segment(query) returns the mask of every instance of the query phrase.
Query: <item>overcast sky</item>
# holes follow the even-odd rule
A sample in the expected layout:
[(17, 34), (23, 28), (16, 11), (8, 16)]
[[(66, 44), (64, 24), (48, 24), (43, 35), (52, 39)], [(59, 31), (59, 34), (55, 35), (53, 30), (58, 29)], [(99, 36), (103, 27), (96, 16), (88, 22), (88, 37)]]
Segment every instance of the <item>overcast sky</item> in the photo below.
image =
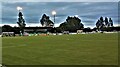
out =
[[(44, 13), (48, 15), (49, 17), (50, 15), (50, 19), (53, 20), (53, 17), (51, 13), (54, 9), (57, 13), (56, 16), (56, 21), (55, 23), (58, 27), (58, 24), (62, 23), (63, 22), (64, 22), (68, 15), (69, 16), (73, 16), (78, 15), (78, 16), (82, 21), (82, 22), (86, 27), (91, 26), (89, 27), (94, 26), (95, 26), (95, 22), (97, 21), (100, 16), (107, 17), (111, 17), (114, 22), (114, 24), (117, 24), (118, 22), (118, 4), (117, 0), (110, 0), (108, 0), (112, 2), (35, 2), (37, 1), (37, 0), (34, 2), (32, 2), (33, 1), (33, 0), (30, 0), (32, 1), (30, 2), (15, 2), (17, 1), (9, 2), (11, 1), (7, 2), (2, 2), (2, 24), (16, 24), (17, 20), (18, 11), (16, 9), (17, 6), (19, 6), (23, 8), (22, 12), (23, 12), (25, 20), (28, 25), (32, 24), (32, 26), (35, 26), (39, 24), (40, 22), (38, 21), (42, 18), (41, 17)], [(28, 0), (23, 0), (26, 1)], [(8, 0), (4, 0), (6, 1)], [(45, 1), (47, 0), (43, 0)], [(60, 0), (56, 0), (58, 1)], [(69, 0), (71, 1), (73, 0)], [(79, 0), (75, 0), (77, 1)], [(96, 0), (92, 0), (94, 1)], [(113, 2), (111, 1), (115, 1)]]
[(0, 1), (5, 2), (118, 2), (120, 0), (0, 0)]

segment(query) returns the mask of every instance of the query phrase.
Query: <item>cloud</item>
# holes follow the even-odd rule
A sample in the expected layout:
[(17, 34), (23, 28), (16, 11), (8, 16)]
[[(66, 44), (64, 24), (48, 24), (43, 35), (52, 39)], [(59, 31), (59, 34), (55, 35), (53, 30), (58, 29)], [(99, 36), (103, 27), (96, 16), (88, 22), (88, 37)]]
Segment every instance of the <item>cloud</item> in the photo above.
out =
[(1, 20), (2, 16), (2, 4), (0, 2), (0, 25), (2, 22), (2, 18)]
[[(118, 2), (120, 0), (12, 0), (12, 2)], [(11, 2), (11, 0), (0, 0), (3, 2)]]
[(57, 12), (56, 17), (56, 25), (60, 23), (64, 22), (68, 15), (69, 16), (73, 16), (78, 15), (81, 20), (82, 20), (83, 24), (84, 24), (88, 25), (86, 26), (95, 25), (96, 20), (101, 16), (108, 17), (114, 18), (113, 19), (117, 24), (118, 8), (118, 3), (116, 2), (3, 2), (2, 5), (2, 17), (3, 23), (16, 23), (17, 21), (17, 17), (18, 11), (16, 9), (17, 6), (19, 6), (23, 8), (23, 13), (27, 24), (35, 23), (37, 23), (35, 24), (40, 23), (40, 19), (44, 13), (48, 15), (49, 17), (50, 15), (50, 19), (53, 20), (53, 17), (51, 13), (54, 9)]

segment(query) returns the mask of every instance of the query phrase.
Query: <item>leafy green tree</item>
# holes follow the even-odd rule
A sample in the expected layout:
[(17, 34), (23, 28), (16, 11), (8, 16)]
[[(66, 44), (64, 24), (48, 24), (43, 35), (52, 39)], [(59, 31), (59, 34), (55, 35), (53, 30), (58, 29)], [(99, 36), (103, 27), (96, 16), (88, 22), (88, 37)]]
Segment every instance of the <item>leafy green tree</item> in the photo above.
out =
[(92, 32), (92, 30), (89, 26), (88, 28), (84, 28), (83, 31), (83, 32), (87, 33), (88, 32)]
[(22, 12), (19, 12), (18, 17), (19, 15), (18, 21), (19, 22), (17, 22), (20, 28), (21, 33), (23, 36), (24, 32), (24, 27), (26, 26), (25, 21), (23, 17), (23, 16)]
[(110, 17), (109, 20), (109, 26), (113, 27), (113, 21)]
[(109, 18), (105, 17), (105, 26), (108, 27), (109, 21), (108, 23), (108, 19)]
[(100, 20), (99, 20), (96, 22), (96, 26), (98, 30), (100, 30), (100, 26), (101, 26)]
[(13, 32), (13, 28), (9, 25), (6, 25), (2, 26), (2, 32)]
[(65, 22), (60, 24), (59, 29), (60, 27), (61, 31), (76, 31), (80, 29), (83, 29), (84, 27), (85, 26), (81, 23), (81, 19), (80, 19), (77, 17), (72, 17), (68, 16)]
[(50, 20), (49, 16), (48, 16), (45, 14), (43, 14), (42, 18), (40, 20), (42, 26), (49, 27), (53, 27), (54, 25), (54, 23)]
[[(105, 21), (102, 16), (101, 16), (99, 20), (96, 22), (96, 26), (99, 31), (101, 31), (101, 29), (108, 25), (108, 19), (109, 18), (105, 17)], [(104, 24), (104, 22), (105, 22), (105, 23)]]
[(42, 19), (40, 21), (42, 26), (46, 23), (44, 21), (47, 19), (45, 17), (47, 16), (44, 14), (43, 13)]
[(100, 22), (103, 23), (104, 21), (102, 15), (100, 18)]
[(113, 27), (113, 22), (111, 18), (109, 18), (109, 22), (107, 17), (106, 16), (104, 21), (103, 17), (99, 17), (101, 18), (96, 22), (96, 28), (100, 31), (102, 31), (108, 29), (108, 27)]

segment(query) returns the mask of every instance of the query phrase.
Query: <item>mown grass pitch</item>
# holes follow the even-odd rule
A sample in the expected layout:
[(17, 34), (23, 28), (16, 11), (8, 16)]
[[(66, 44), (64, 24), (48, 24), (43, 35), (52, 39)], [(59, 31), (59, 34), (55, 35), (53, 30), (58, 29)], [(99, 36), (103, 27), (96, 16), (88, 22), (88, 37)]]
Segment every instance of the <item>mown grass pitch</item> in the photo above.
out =
[(10, 65), (117, 65), (118, 63), (118, 34), (116, 33), (111, 33), (107, 34), (103, 33), (104, 34), (101, 33), (97, 34), (85, 34), (67, 35), (59, 35), (53, 36), (55, 35), (43, 36), (38, 36), (20, 37), (3, 37), (2, 40), (3, 43), (2, 44), (3, 53), (2, 56), (3, 64)]

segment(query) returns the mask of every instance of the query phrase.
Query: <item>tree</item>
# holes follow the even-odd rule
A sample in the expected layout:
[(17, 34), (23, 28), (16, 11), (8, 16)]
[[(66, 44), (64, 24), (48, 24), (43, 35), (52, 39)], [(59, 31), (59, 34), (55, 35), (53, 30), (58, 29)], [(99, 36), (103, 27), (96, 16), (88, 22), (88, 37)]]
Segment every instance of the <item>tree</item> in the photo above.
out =
[(24, 27), (26, 26), (25, 21), (23, 17), (23, 16), (22, 12), (19, 12), (18, 17), (19, 15), (18, 21), (19, 22), (17, 22), (20, 28), (20, 32), (23, 36), (24, 32)]
[(100, 22), (103, 23), (104, 21), (102, 15), (100, 18)]
[(46, 23), (44, 23), (46, 15), (44, 14), (43, 13), (42, 19), (40, 21), (42, 26)]
[(113, 27), (113, 22), (111, 18), (109, 18), (109, 26)]
[(6, 25), (2, 26), (2, 32), (13, 32), (13, 28), (9, 25)]
[(80, 29), (83, 29), (84, 27), (85, 26), (81, 23), (81, 19), (78, 19), (80, 18), (73, 16), (75, 17), (72, 17), (68, 16), (65, 22), (60, 24), (59, 29), (61, 29), (61, 31), (76, 31)]
[(83, 31), (83, 32), (87, 33), (85, 32), (92, 32), (92, 30), (89, 26), (88, 28), (84, 28)]
[(101, 26), (100, 21), (99, 19), (96, 23), (96, 26), (99, 31), (100, 28), (100, 24)]
[(109, 21), (108, 23), (108, 19), (109, 18), (105, 17), (105, 26), (108, 27)]
[(54, 25), (54, 23), (48, 18), (50, 17), (45, 14), (43, 14), (42, 18), (40, 20), (42, 26), (49, 27), (53, 27)]
[(97, 32), (97, 28), (95, 27), (91, 30)]
[(111, 18), (109, 18), (109, 22), (107, 17), (106, 16), (104, 21), (103, 17), (99, 17), (101, 18), (96, 22), (96, 28), (100, 31), (104, 31), (110, 28), (107, 27), (113, 27), (113, 22)]
[(105, 25), (104, 24), (104, 20), (102, 16), (100, 18), (100, 29), (102, 29)]

